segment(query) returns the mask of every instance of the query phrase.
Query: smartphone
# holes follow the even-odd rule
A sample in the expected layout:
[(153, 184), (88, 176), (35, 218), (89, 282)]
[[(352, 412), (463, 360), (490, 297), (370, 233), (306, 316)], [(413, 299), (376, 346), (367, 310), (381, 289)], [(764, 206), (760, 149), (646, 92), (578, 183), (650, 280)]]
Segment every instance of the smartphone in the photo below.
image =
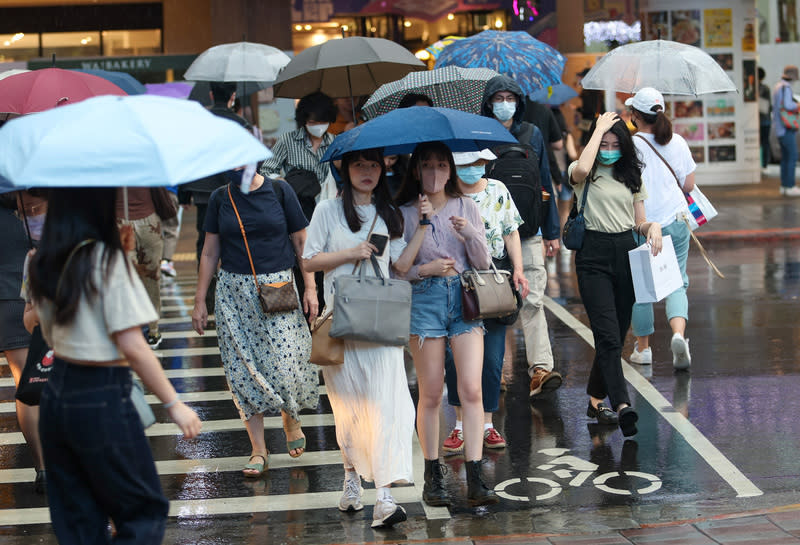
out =
[(369, 242), (377, 248), (377, 255), (383, 255), (384, 251), (389, 238), (388, 235), (373, 233), (370, 235)]

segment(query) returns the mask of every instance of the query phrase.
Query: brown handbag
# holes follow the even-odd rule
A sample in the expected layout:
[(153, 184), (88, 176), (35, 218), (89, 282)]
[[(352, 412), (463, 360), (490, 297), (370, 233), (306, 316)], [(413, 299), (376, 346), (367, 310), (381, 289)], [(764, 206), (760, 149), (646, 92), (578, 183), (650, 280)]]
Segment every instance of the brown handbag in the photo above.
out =
[(310, 358), (310, 362), (321, 366), (340, 365), (344, 363), (344, 340), (340, 338), (334, 338), (329, 335), (332, 322), (333, 311), (329, 311), (316, 318), (311, 330), (312, 344), (312, 350)]
[(234, 200), (231, 193), (229, 184), (227, 189), (229, 198), (231, 202), (239, 224), (259, 297), (259, 301), (263, 311), (266, 313), (287, 312), (299, 308), (299, 301), (294, 286), (293, 277), (288, 281), (263, 284), (259, 284), (250, 251), (244, 227)]
[(468, 321), (492, 318), (500, 318), (516, 312), (517, 304), (511, 275), (509, 271), (497, 269), (492, 261), (490, 270), (483, 271), (467, 270), (460, 274), (462, 286), (462, 317)]

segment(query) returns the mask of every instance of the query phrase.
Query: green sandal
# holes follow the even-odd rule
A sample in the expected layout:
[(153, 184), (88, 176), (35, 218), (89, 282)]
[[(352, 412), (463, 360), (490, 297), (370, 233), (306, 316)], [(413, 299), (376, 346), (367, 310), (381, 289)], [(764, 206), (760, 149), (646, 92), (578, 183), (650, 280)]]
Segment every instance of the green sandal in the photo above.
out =
[[(287, 448), (289, 452), (289, 456), (293, 458), (297, 458), (301, 456), (305, 451), (306, 443), (306, 437), (302, 437), (295, 440), (289, 441), (287, 439)], [(300, 453), (296, 454), (292, 454), (291, 450), (299, 450), (302, 449)]]
[(262, 476), (264, 472), (268, 467), (269, 461), (269, 452), (265, 455), (259, 454), (254, 454), (249, 458), (248, 462), (254, 458), (261, 458), (265, 463), (249, 463), (244, 466), (243, 471), (243, 475), (246, 477), (257, 478)]

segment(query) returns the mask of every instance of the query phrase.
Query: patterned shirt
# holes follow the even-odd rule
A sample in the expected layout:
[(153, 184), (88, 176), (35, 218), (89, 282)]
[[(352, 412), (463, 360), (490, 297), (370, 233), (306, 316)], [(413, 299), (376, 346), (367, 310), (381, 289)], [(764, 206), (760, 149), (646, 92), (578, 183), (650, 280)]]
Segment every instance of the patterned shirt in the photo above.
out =
[(330, 170), (329, 163), (319, 162), (335, 137), (329, 133), (325, 133), (322, 138), (322, 142), (316, 152), (312, 151), (311, 143), (304, 128), (300, 128), (294, 131), (280, 135), (271, 151), (275, 154), (263, 163), (260, 174), (269, 178), (283, 176), (290, 170), (294, 168), (301, 168), (315, 172), (321, 185), (325, 181)]
[(487, 178), (487, 185), (485, 189), (476, 193), (464, 193), (477, 203), (485, 228), (487, 241), (492, 257), (500, 260), (506, 255), (503, 236), (508, 236), (519, 228), (523, 221), (506, 187), (501, 181)]

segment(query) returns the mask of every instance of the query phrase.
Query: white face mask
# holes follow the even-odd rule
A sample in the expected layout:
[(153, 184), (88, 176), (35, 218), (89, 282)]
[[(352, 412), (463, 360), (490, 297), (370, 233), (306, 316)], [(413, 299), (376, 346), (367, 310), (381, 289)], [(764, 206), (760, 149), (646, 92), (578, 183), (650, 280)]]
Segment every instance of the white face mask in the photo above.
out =
[(306, 124), (305, 127), (308, 132), (315, 137), (319, 138), (326, 132), (329, 126), (329, 122), (324, 124), (312, 125)]
[(504, 101), (502, 102), (496, 102), (492, 103), (493, 114), (496, 118), (502, 122), (507, 121), (513, 117), (515, 113), (516, 109), (516, 102), (511, 102)]
[(41, 239), (42, 232), (46, 217), (46, 212), (38, 215), (26, 217), (28, 226), (30, 233), (32, 239), (37, 241)]

